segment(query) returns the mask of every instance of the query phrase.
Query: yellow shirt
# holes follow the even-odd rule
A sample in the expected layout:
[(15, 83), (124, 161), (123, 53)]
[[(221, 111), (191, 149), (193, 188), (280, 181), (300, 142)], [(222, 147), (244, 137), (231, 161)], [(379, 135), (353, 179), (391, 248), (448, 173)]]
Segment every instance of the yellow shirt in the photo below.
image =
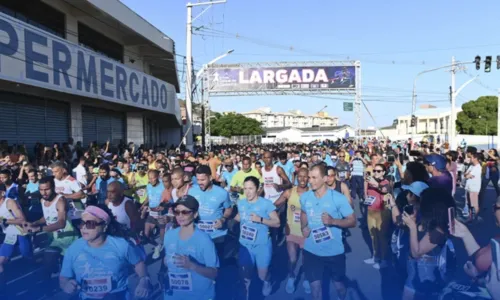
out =
[[(238, 171), (233, 177), (230, 184), (231, 187), (239, 187), (243, 188), (243, 184), (247, 177), (253, 176), (257, 178), (260, 182), (261, 183), (263, 183), (263, 179), (259, 172), (255, 169), (251, 169), (249, 172), (245, 172), (242, 170)], [(244, 192), (239, 193), (242, 195), (243, 193)]]
[(136, 187), (143, 187), (139, 189), (136, 188), (135, 191), (136, 191), (135, 196), (136, 201), (139, 201), (140, 204), (144, 203), (147, 197), (147, 194), (146, 187), (148, 183), (149, 182), (147, 172), (144, 176), (140, 176), (138, 173), (135, 175)]
[(299, 237), (303, 237), (302, 233), (300, 220), (301, 210), (300, 197), (297, 191), (297, 187), (295, 186), (291, 189), (290, 198), (288, 199), (287, 212), (287, 223), (290, 230), (290, 235), (298, 236)]

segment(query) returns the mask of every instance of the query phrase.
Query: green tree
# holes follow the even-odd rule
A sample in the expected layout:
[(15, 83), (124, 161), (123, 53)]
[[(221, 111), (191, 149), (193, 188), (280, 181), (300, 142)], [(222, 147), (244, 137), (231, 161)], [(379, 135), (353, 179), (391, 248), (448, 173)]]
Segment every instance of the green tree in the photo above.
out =
[(211, 135), (216, 136), (222, 136), (226, 137), (246, 135), (260, 135), (264, 133), (264, 131), (261, 127), (260, 122), (254, 119), (248, 118), (240, 114), (232, 113), (225, 114), (215, 113), (210, 125), (211, 129)]
[(458, 113), (456, 123), (458, 132), (461, 134), (482, 135), (497, 135), (497, 122), (498, 100), (497, 96), (482, 96), (475, 100), (462, 104), (462, 111)]

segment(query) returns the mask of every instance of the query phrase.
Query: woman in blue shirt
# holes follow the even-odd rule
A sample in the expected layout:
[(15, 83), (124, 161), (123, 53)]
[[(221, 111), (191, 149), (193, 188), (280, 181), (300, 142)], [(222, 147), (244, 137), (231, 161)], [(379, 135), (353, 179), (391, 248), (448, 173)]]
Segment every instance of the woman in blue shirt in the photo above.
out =
[(80, 228), (82, 237), (74, 242), (68, 249), (65, 254), (60, 275), (60, 286), (63, 291), (69, 294), (79, 293), (79, 299), (103, 299), (107, 300), (130, 299), (128, 288), (129, 266), (133, 265), (139, 278), (139, 282), (135, 291), (135, 296), (139, 298), (147, 298), (150, 292), (151, 282), (147, 273), (146, 265), (132, 245), (126, 239), (119, 237), (120, 233), (119, 225), (114, 219), (110, 210), (104, 205), (88, 206), (83, 213)]
[(165, 257), (164, 262), (167, 268), (168, 274), (165, 284), (164, 300), (207, 300), (215, 298), (215, 286), (214, 282), (217, 276), (219, 263), (215, 246), (210, 236), (194, 225), (199, 217), (198, 211), (199, 203), (192, 195), (186, 195), (178, 199), (174, 205), (173, 210), (175, 217), (175, 228), (166, 232), (164, 239)]
[(247, 300), (249, 296), (249, 287), (251, 283), (252, 273), (256, 264), (259, 278), (264, 282), (262, 292), (264, 296), (268, 296), (272, 290), (272, 286), (269, 280), (269, 273), (268, 271), (272, 256), (272, 243), (269, 234), (269, 227), (278, 228), (280, 225), (280, 221), (276, 212), (276, 208), (271, 201), (258, 196), (258, 188), (260, 184), (259, 180), (253, 176), (249, 176), (244, 181), (244, 190), (245, 198), (238, 201), (237, 205), (238, 209), (238, 213), (235, 217), (236, 221), (240, 222), (240, 238), (239, 263), (244, 278)]

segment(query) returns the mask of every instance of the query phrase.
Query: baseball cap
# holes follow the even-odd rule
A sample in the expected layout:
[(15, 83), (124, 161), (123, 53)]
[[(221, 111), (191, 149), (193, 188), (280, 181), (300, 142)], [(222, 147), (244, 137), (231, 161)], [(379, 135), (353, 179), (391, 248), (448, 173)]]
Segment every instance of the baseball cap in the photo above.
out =
[(185, 195), (177, 200), (173, 206), (174, 210), (176, 206), (181, 205), (185, 206), (186, 207), (194, 212), (197, 212), (199, 208), (199, 203), (193, 196), (189, 195)]
[(400, 187), (404, 190), (407, 190), (411, 192), (418, 197), (420, 197), (421, 193), (430, 186), (427, 185), (427, 184), (421, 181), (416, 181), (409, 185), (403, 185)]
[(447, 162), (445, 157), (441, 155), (437, 154), (430, 154), (432, 155), (428, 155), (424, 156), (424, 162), (434, 167), (439, 171), (447, 170), (446, 169), (446, 164)]

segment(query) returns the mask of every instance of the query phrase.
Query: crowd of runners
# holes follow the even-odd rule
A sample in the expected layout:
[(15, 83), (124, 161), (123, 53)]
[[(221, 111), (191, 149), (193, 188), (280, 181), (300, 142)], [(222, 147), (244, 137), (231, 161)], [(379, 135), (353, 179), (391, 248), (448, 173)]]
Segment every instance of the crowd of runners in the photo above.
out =
[[(285, 247), (288, 254), (288, 276), (284, 289), (291, 295), (299, 288), (316, 300), (323, 299), (324, 280), (331, 280), (339, 300), (349, 298), (345, 243), (351, 238), (349, 228), (359, 227), (369, 232), (371, 253), (367, 252), (364, 262), (376, 269), (393, 268), (401, 281), (393, 283), (403, 299), (442, 298), (461, 291), (453, 283), (459, 268), (463, 268), (475, 286), (486, 289), (491, 299), (500, 299), (500, 273), (496, 262), (500, 254), (498, 244), (479, 245), (468, 226), (480, 226), (488, 214), (500, 221), (500, 203), (484, 208), (486, 190), (491, 180), (498, 197), (500, 157), (495, 149), (483, 151), (465, 145), (453, 151), (448, 145), (424, 142), (379, 140), (364, 138), (297, 144), (261, 145), (216, 145), (208, 152), (156, 147), (152, 149), (132, 144), (83, 146), (72, 141), (50, 147), (38, 144), (33, 150), (0, 142), (0, 224), (2, 235), (0, 250), (0, 299), (14, 299), (7, 286), (10, 259), (19, 253), (26, 263), (33, 263), (33, 249), (38, 248), (36, 236), (47, 235), (47, 244), (43, 247), (42, 276), (47, 282), (40, 294), (54, 292), (52, 275), (58, 273), (60, 289), (78, 299), (128, 299), (130, 292), (138, 299), (151, 297), (153, 290), (151, 276), (158, 276), (164, 299), (217, 299), (216, 289), (220, 267), (236, 262), (241, 274), (229, 284), (238, 290), (237, 299), (250, 299), (250, 287), (256, 279), (262, 281), (262, 296), (269, 296), (273, 290), (273, 268), (271, 263), (280, 247)], [(147, 272), (145, 247), (153, 244), (152, 259), (163, 262), (158, 275)], [(454, 249), (457, 243), (463, 243), (470, 258), (465, 261), (457, 261)], [(463, 187), (466, 196), (465, 205), (456, 205), (455, 192)], [(131, 268), (139, 279), (134, 290), (128, 291)], [(304, 270), (299, 279), (299, 264)]]

